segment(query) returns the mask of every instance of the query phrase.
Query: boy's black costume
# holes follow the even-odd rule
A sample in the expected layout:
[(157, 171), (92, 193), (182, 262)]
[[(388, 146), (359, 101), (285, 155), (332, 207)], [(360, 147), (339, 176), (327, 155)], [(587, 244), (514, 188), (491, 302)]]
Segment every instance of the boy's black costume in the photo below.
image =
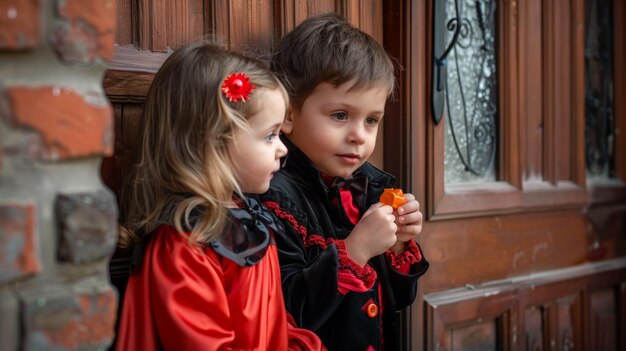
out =
[[(409, 275), (401, 274), (392, 267), (390, 259), (384, 254), (372, 258), (364, 269), (348, 258), (343, 241), (350, 233), (354, 226), (343, 209), (338, 187), (344, 185), (336, 181), (330, 188), (323, 182), (320, 172), (313, 167), (307, 157), (284, 136), (283, 141), (289, 150), (284, 168), (274, 176), (269, 191), (262, 196), (262, 201), (285, 225), (286, 237), (276, 236), (281, 267), (284, 295), (287, 309), (295, 319), (299, 326), (315, 331), (329, 350), (355, 350), (380, 349), (383, 341), (385, 350), (398, 350), (400, 337), (399, 310), (409, 306), (415, 299), (418, 279), (428, 269), (428, 262), (419, 254), (411, 266)], [(350, 180), (350, 191), (362, 214), (373, 204), (377, 202), (384, 188), (393, 186), (394, 177), (366, 163), (355, 172)], [(371, 289), (362, 293), (350, 291), (345, 294), (339, 293), (338, 282), (340, 269), (344, 272), (348, 269), (356, 278), (366, 281), (378, 278)], [(379, 301), (379, 290), (382, 290), (382, 325)], [(384, 341), (379, 338), (382, 327)]]

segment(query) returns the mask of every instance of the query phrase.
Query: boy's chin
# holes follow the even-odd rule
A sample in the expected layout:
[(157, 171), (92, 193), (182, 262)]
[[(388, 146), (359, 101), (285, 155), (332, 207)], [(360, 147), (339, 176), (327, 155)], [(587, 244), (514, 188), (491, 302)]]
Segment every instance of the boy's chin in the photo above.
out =
[(337, 173), (330, 176), (344, 178), (350, 178), (356, 170), (358, 168), (353, 168), (355, 169), (345, 171), (337, 172), (335, 172)]
[(324, 174), (333, 177), (350, 178), (355, 171), (364, 164), (362, 163), (357, 164), (359, 165), (355, 165), (352, 167), (327, 167), (325, 171), (323, 168), (317, 168)]

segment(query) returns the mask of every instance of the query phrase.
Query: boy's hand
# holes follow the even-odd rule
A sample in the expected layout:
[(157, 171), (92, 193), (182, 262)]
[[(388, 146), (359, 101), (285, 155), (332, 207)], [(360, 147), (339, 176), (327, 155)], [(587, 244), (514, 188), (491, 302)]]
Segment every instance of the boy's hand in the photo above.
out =
[(396, 223), (396, 219), (390, 206), (378, 203), (371, 206), (363, 215), (350, 234), (345, 240), (346, 249), (350, 257), (359, 265), (364, 266), (370, 258), (380, 254), (384, 252), (395, 244), (398, 240), (396, 234), (398, 227)]
[(420, 209), (420, 205), (413, 194), (405, 193), (405, 196), (407, 203), (401, 206), (395, 211), (396, 217), (396, 223), (398, 227), (396, 232), (397, 242), (392, 248), (394, 250), (398, 252), (402, 252), (404, 248), (404, 243), (416, 239), (422, 230), (423, 216), (419, 209)]

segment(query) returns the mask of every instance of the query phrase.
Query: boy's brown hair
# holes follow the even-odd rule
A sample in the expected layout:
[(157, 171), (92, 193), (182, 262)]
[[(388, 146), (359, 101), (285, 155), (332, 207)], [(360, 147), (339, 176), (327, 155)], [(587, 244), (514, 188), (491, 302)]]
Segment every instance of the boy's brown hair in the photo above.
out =
[(383, 84), (391, 95), (395, 86), (395, 68), (393, 62), (382, 46), (370, 36), (352, 25), (341, 16), (334, 13), (326, 13), (309, 18), (302, 22), (282, 38), (273, 56), (271, 68), (282, 81), (289, 93), (292, 106), (299, 110), (305, 101), (320, 83), (329, 83), (338, 86), (354, 79), (354, 88), (366, 87), (372, 84)]

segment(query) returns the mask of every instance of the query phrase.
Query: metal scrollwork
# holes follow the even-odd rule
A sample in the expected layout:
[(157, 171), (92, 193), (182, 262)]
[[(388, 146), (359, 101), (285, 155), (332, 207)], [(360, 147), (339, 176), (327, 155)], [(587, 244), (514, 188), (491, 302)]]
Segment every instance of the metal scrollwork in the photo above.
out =
[(491, 180), (495, 178), (495, 167), (494, 162), (497, 149), (497, 90), (495, 44), (496, 34), (495, 30), (496, 26), (495, 0), (446, 0), (446, 13), (456, 16), (447, 21), (446, 27), (453, 38), (442, 56), (448, 63), (448, 72), (445, 84), (445, 100), (446, 114), (449, 128), (446, 137), (446, 182), (461, 182), (477, 180)]

